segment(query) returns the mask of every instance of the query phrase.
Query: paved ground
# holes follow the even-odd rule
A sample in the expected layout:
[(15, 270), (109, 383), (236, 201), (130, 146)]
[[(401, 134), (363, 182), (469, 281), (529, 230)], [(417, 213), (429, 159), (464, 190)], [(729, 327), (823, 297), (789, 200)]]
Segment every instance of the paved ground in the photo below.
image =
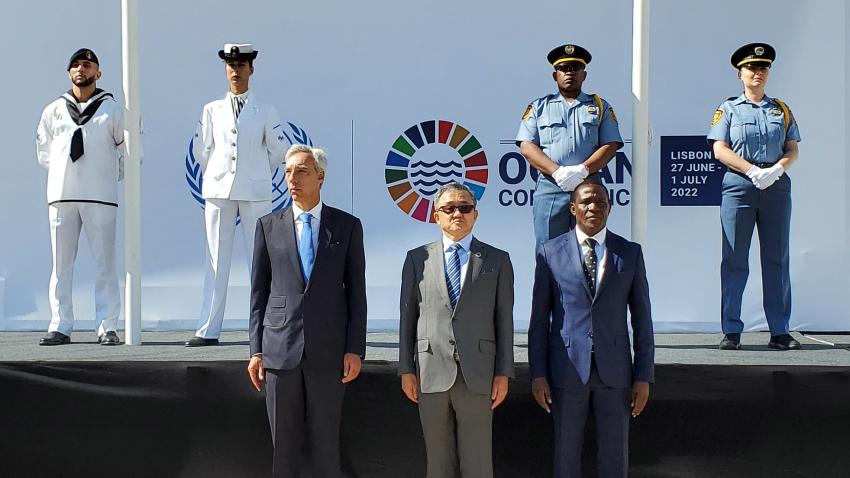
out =
[[(248, 360), (248, 332), (224, 332), (218, 347), (186, 348), (182, 343), (193, 335), (190, 331), (143, 332), (141, 346), (128, 346), (124, 345), (109, 347), (97, 345), (95, 334), (89, 330), (73, 334), (71, 345), (44, 347), (36, 345), (43, 332), (0, 332), (0, 361), (77, 361), (100, 360), (127, 361), (197, 361)], [(805, 365), (850, 366), (850, 335), (805, 335), (793, 333), (803, 345), (803, 350), (783, 352), (770, 350), (766, 347), (769, 337), (768, 333), (744, 333), (742, 339), (743, 349), (739, 351), (721, 351), (716, 348), (722, 334), (660, 334), (656, 336), (656, 362), (660, 364), (670, 363), (724, 365), (740, 364), (749, 365)], [(367, 335), (367, 360), (398, 361), (398, 335), (394, 332), (374, 332)], [(517, 362), (527, 362), (527, 334), (516, 334), (514, 353)]]

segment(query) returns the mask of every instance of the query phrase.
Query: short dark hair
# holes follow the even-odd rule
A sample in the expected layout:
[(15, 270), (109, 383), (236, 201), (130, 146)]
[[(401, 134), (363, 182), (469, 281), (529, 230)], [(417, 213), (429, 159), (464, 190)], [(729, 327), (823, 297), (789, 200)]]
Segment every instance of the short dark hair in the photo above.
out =
[(610, 196), (607, 188), (603, 182), (601, 176), (597, 173), (595, 173), (590, 175), (575, 187), (571, 195), (570, 202), (575, 203), (576, 194), (580, 188), (590, 185), (597, 185), (601, 187), (606, 197)]

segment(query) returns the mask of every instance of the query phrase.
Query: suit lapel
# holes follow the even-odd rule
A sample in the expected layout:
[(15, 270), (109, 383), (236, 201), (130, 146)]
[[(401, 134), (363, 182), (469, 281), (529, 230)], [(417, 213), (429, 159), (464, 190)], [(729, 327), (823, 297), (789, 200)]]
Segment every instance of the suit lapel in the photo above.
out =
[(250, 92), (236, 122), (239, 124), (250, 120), (252, 116), (256, 114), (257, 107), (257, 103), (253, 95), (254, 94)]
[(567, 260), (570, 264), (573, 273), (578, 279), (586, 293), (588, 298), (592, 301), (594, 297), (591, 294), (584, 272), (583, 265), (583, 261), (581, 257), (581, 249), (578, 243), (577, 237), (574, 228), (566, 237), (565, 245)]
[[(331, 208), (323, 204), (321, 213), (318, 238), (314, 261), (313, 269), (311, 273), (311, 277), (319, 272), (321, 267), (324, 262), (323, 258), (328, 254), (328, 248), (332, 241), (334, 221), (333, 212)], [(305, 286), (309, 289), (310, 282)]]
[(486, 258), (485, 250), (484, 249), (479, 241), (473, 237), (470, 245), (470, 249), (468, 258), (467, 271), (466, 275), (456, 307), (463, 300), (464, 292), (468, 287), (472, 287), (480, 274)]
[(428, 257), (426, 261), (430, 276), (434, 282), (434, 286), (438, 291), (443, 302), (447, 304), (451, 304), (449, 297), (445, 276), (444, 254), (442, 248), (442, 239), (432, 243), (428, 247)]
[(279, 216), (282, 225), (284, 246), (284, 252), (292, 270), (299, 272), (296, 274), (302, 291), (304, 288), (303, 269), (300, 261), (300, 257), (298, 253), (298, 245), (296, 237), (296, 232), (292, 208), (288, 207), (281, 212)]
[(599, 297), (605, 288), (606, 284), (610, 281), (606, 277), (613, 273), (615, 266), (615, 259), (619, 258), (620, 253), (619, 242), (616, 236), (609, 230), (606, 235), (605, 246), (606, 251), (604, 259), (604, 264), (603, 273), (600, 277), (596, 293), (596, 296)]

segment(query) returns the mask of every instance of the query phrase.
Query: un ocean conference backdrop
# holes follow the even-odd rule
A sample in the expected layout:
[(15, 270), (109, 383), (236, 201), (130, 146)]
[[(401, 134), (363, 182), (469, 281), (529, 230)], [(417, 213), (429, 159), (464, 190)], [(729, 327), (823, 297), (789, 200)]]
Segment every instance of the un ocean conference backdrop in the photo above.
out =
[[(200, 307), (205, 255), (200, 176), (188, 147), (203, 104), (225, 93), (227, 85), (216, 53), (224, 42), (253, 42), (260, 52), (251, 86), (259, 98), (279, 108), (286, 142), (307, 142), (328, 149), (330, 162), (323, 200), (360, 216), (365, 226), (370, 327), (396, 327), (400, 271), (406, 250), (439, 237), (437, 226), (427, 221), (433, 194), (440, 181), (463, 180), (481, 200), (476, 236), (510, 252), (516, 271), (516, 329), (527, 327), (533, 272), (532, 197), (535, 175), (512, 144), (523, 110), (530, 101), (555, 90), (545, 55), (555, 45), (574, 41), (593, 53), (584, 90), (602, 95), (614, 106), (627, 144), (603, 172), (613, 198), (611, 230), (629, 236), (631, 195), (631, 2), (622, 0), (505, 2), (473, 1), (270, 2), (249, 0), (238, 5), (218, 0), (196, 4), (163, 1), (139, 2), (141, 96), (145, 128), (142, 173), (143, 326), (147, 329), (193, 328)], [(719, 181), (723, 173), (703, 139), (718, 102), (742, 90), (727, 57), (742, 43), (759, 40), (773, 43), (779, 52), (767, 93), (788, 101), (803, 132), (800, 159), (794, 169), (791, 266), (794, 303), (792, 326), (799, 330), (850, 330), (848, 238), (848, 166), (847, 27), (850, 9), (841, 0), (688, 2), (653, 0), (651, 18), (651, 107), (652, 131), (647, 262), (657, 331), (715, 331), (719, 329)], [(99, 85), (121, 96), (120, 2), (87, 0), (80, 2), (19, 3), (0, 35), (0, 43), (16, 51), (7, 74), (6, 114), (2, 120), (3, 168), (0, 184), (4, 234), (0, 234), (0, 330), (44, 329), (49, 319), (47, 287), (51, 265), (44, 171), (35, 163), (34, 131), (42, 107), (69, 87), (64, 65), (75, 48), (90, 47), (101, 57), (103, 76)], [(244, 249), (237, 241), (224, 327), (243, 330), (247, 324), (249, 282)], [(93, 270), (83, 237), (76, 272), (74, 295), (78, 328), (91, 327), (93, 316)], [(743, 316), (749, 330), (764, 329), (757, 242), (754, 238)], [(282, 172), (275, 176), (275, 208), (289, 203)], [(91, 28), (69, 28), (68, 19), (77, 17), (84, 10)], [(121, 226), (119, 222), (119, 255), (123, 255)]]

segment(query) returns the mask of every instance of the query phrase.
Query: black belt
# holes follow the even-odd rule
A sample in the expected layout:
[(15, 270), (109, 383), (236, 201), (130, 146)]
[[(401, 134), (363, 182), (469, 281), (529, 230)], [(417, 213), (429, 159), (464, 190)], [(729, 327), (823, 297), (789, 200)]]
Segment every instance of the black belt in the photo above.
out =
[[(751, 163), (752, 165), (757, 167), (763, 169), (769, 168), (775, 165), (777, 163), (761, 162)], [(731, 172), (737, 174), (745, 179), (750, 180), (750, 179), (745, 173), (739, 172), (731, 168), (726, 168)]]

